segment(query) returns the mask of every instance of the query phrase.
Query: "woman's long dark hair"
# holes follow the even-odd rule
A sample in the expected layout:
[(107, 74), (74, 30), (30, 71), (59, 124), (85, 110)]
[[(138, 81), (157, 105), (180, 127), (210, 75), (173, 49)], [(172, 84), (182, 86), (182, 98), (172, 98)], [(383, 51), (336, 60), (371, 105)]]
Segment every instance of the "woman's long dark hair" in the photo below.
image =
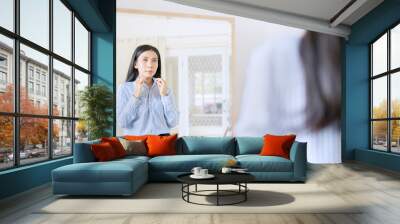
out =
[(309, 128), (318, 130), (328, 125), (333, 122), (339, 123), (341, 115), (341, 41), (339, 37), (308, 31), (301, 41), (300, 50), (300, 54), (303, 62), (305, 75), (306, 94), (307, 100), (306, 104), (307, 122)]
[(139, 45), (135, 50), (131, 58), (127, 75), (126, 80), (126, 82), (131, 82), (135, 81), (139, 74), (138, 75), (138, 71), (134, 66), (136, 63), (138, 58), (143, 52), (147, 51), (151, 51), (155, 52), (158, 58), (158, 67), (156, 72), (154, 76), (154, 78), (161, 78), (161, 58), (158, 49), (150, 45)]

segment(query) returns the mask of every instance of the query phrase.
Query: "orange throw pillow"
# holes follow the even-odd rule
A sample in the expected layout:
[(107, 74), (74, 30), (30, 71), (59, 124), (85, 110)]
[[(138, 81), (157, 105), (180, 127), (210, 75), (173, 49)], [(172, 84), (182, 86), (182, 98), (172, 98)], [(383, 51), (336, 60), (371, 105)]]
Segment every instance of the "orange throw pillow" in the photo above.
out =
[(101, 143), (106, 142), (110, 143), (110, 144), (114, 150), (117, 157), (118, 158), (125, 157), (126, 155), (126, 151), (123, 146), (120, 142), (118, 138), (116, 137), (105, 137), (101, 138)]
[(294, 141), (295, 141), (296, 135), (275, 136), (273, 135), (266, 134), (264, 137), (264, 144), (262, 149), (260, 153), (260, 155), (265, 156), (278, 156), (290, 159), (290, 149)]
[(156, 156), (167, 155), (175, 155), (176, 153), (176, 145), (177, 135), (167, 136), (159, 136), (151, 135), (147, 137), (148, 155), (152, 157)]
[(107, 161), (112, 160), (117, 158), (117, 157), (113, 148), (111, 144), (107, 142), (102, 142), (104, 143), (94, 144), (91, 145), (91, 149), (96, 159), (96, 160), (101, 162), (103, 161)]
[(130, 135), (126, 135), (122, 137), (125, 139), (131, 141), (138, 141), (138, 140), (142, 141), (146, 141), (146, 140), (148, 137), (148, 135), (136, 136)]

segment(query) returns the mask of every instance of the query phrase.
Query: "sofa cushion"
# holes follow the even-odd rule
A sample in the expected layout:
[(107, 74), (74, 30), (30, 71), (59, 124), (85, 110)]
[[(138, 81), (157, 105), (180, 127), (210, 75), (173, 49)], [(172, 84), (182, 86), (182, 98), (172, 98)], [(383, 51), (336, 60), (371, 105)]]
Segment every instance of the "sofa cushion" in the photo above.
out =
[(119, 138), (120, 141), (126, 151), (126, 155), (138, 155), (143, 156), (147, 155), (147, 150), (145, 141), (139, 140), (127, 140), (123, 138)]
[(212, 172), (218, 171), (226, 164), (229, 159), (236, 159), (230, 155), (222, 155), (210, 154), (208, 155), (185, 155), (163, 156), (155, 157), (149, 160), (149, 170), (153, 172), (156, 171), (171, 172), (169, 171), (180, 172), (191, 172), (192, 167), (202, 167), (208, 169)]
[(105, 137), (101, 138), (102, 143), (104, 142), (108, 142), (112, 147), (114, 150), (115, 154), (117, 158), (121, 158), (126, 156), (126, 152), (123, 146), (117, 137)]
[(176, 146), (177, 134), (170, 136), (157, 136), (153, 135), (149, 136), (148, 137), (146, 141), (148, 149), (148, 156), (155, 157), (153, 156), (171, 155), (175, 155), (176, 153)]
[(134, 172), (144, 172), (141, 170), (148, 170), (143, 167), (147, 166), (146, 162), (136, 159), (131, 159), (130, 161), (124, 160), (119, 160), (104, 162), (80, 163), (72, 164), (60, 167), (52, 171), (53, 181), (62, 182), (128, 182), (132, 181), (132, 177)]
[(290, 159), (290, 149), (294, 141), (295, 141), (296, 135), (284, 135), (280, 136), (267, 134), (264, 137), (264, 144), (262, 149), (261, 150), (260, 155), (265, 156), (278, 156)]
[(118, 158), (118, 157), (115, 152), (115, 151), (110, 143), (106, 142), (104, 142), (97, 144), (93, 144), (91, 145), (91, 149), (96, 159), (96, 161), (100, 161), (100, 162), (113, 160)]
[(237, 144), (236, 151), (236, 155), (251, 154), (258, 154), (260, 153), (263, 146), (264, 142), (262, 137), (236, 137)]
[(234, 138), (230, 137), (210, 137), (190, 136), (186, 136), (179, 139), (177, 144), (178, 154), (194, 155), (205, 154), (219, 154), (234, 155), (235, 151), (235, 145)]
[(286, 159), (282, 157), (272, 156), (249, 155), (239, 155), (235, 157), (238, 161), (241, 168), (247, 168), (249, 172), (292, 172), (293, 170), (293, 164), (291, 160)]

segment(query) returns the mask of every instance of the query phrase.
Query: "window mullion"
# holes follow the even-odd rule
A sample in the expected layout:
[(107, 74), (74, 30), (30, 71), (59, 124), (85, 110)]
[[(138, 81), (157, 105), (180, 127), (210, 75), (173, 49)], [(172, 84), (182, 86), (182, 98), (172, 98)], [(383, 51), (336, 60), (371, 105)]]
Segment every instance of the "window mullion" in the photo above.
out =
[[(15, 37), (14, 42), (14, 65), (13, 69), (14, 73), (14, 114), (19, 114), (20, 109), (19, 105), (20, 93), (20, 82), (19, 78), (20, 68), (20, 52), (19, 39)], [(20, 130), (19, 125), (20, 127), (20, 120), (18, 116), (14, 116), (14, 130), (13, 128), (14, 134), (13, 136), (14, 140), (14, 166), (18, 166), (20, 162), (19, 149), (19, 142)], [(19, 35), (20, 28), (19, 30), (20, 22), (19, 15), (20, 1), (16, 0), (14, 2), (14, 29), (17, 35)]]
[[(391, 75), (390, 72), (387, 76), (387, 103), (387, 114), (388, 118), (389, 118), (393, 117), (391, 115)], [(390, 29), (387, 33), (387, 71), (391, 70), (390, 69), (390, 59), (391, 61), (390, 54)], [(392, 121), (390, 120), (388, 120), (387, 125), (387, 130), (388, 150), (386, 151), (391, 152), (391, 125)]]
[[(48, 123), (48, 145), (49, 159), (53, 159), (53, 118), (52, 120), (53, 112), (53, 63), (53, 59), (52, 55), (49, 55), (49, 61), (48, 82), (48, 88), (49, 108), (48, 112), (50, 117), (49, 116)], [(53, 0), (49, 0), (49, 48), (50, 52), (53, 52)]]
[[(72, 39), (71, 37), (72, 44), (71, 42), (72, 47), (71, 51), (72, 61), (73, 66), (71, 68), (71, 89), (72, 93), (71, 100), (72, 105), (71, 106), (71, 117), (75, 118), (75, 19), (74, 21), (75, 16), (75, 12), (73, 10), (72, 12), (71, 18), (72, 28), (72, 33), (71, 31)], [(72, 155), (74, 154), (75, 132), (76, 121), (74, 120), (73, 119), (71, 126), (72, 126), (71, 135), (71, 145)]]

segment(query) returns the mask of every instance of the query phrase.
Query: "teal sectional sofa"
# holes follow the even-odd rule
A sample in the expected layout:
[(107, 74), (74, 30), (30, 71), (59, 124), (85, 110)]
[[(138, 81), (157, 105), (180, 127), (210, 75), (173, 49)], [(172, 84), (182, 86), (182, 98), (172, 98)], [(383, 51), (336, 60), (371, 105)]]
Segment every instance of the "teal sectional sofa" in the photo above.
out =
[(200, 137), (189, 136), (178, 138), (176, 146), (177, 155), (167, 156), (159, 156), (151, 158), (146, 156), (129, 156), (116, 160), (104, 162), (96, 162), (90, 148), (91, 144), (99, 143), (99, 141), (93, 141), (75, 144), (74, 163), (52, 170), (52, 185), (54, 194), (83, 195), (132, 195), (143, 185), (148, 182), (175, 181), (178, 175), (189, 172), (194, 167), (199, 166), (208, 169), (212, 172), (218, 172), (231, 159), (237, 160), (238, 164), (243, 168), (247, 168), (250, 173), (254, 175), (259, 182), (274, 182), (278, 181), (293, 182), (304, 182), (306, 178), (307, 163), (306, 152), (306, 143), (294, 142), (290, 152), (290, 159), (273, 156), (262, 156), (258, 155), (263, 145), (263, 137)]

